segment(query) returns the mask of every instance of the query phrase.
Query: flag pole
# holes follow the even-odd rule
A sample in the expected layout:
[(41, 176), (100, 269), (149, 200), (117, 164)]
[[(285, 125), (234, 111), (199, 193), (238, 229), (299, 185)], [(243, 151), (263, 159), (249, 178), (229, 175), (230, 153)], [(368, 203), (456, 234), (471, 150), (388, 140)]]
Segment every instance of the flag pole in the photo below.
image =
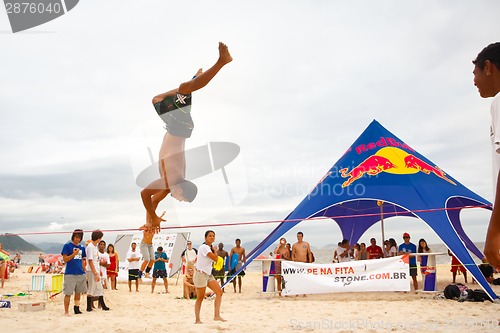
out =
[(381, 226), (382, 238), (382, 242), (381, 243), (383, 248), (385, 239), (384, 226), (383, 209), (383, 207), (384, 201), (379, 200), (378, 199), (377, 204), (380, 208)]

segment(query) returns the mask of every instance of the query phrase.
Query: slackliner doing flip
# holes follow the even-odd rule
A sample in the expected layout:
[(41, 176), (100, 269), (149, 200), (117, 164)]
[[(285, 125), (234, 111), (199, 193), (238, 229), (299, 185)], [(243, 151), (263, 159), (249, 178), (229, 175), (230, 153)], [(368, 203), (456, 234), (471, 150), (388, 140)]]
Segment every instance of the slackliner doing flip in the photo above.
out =
[(189, 81), (180, 84), (179, 87), (158, 95), (153, 98), (152, 102), (160, 118), (165, 122), (167, 131), (163, 139), (159, 154), (159, 166), (160, 178), (154, 181), (141, 191), (141, 196), (146, 212), (146, 227), (159, 231), (161, 222), (166, 220), (162, 218), (165, 212), (160, 217), (156, 213), (157, 205), (170, 193), (176, 200), (192, 202), (196, 196), (198, 191), (196, 185), (185, 179), (185, 172), (186, 166), (184, 148), (185, 150), (185, 140), (191, 136), (194, 125), (190, 112), (191, 108), (192, 92), (203, 88), (212, 80), (222, 67), (232, 61), (228, 48), (224, 43), (219, 42), (219, 57), (215, 64), (205, 72), (200, 68), (194, 77)]

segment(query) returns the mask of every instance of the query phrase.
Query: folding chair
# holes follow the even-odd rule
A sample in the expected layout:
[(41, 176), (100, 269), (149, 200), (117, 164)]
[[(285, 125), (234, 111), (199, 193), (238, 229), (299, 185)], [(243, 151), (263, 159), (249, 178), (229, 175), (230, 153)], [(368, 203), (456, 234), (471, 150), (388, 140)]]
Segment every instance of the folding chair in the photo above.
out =
[(32, 277), (31, 286), (28, 285), (28, 289), (27, 294), (28, 292), (28, 297), (31, 298), (32, 293), (30, 292), (35, 291), (41, 291), (45, 292), (46, 288), (45, 281), (45, 275), (41, 275), (37, 274), (38, 275), (32, 275)]
[(52, 300), (63, 291), (63, 281), (64, 275), (62, 274), (55, 274), (53, 275), (52, 276), (52, 282), (50, 290), (46, 290), (47, 294), (47, 297), (51, 299)]
[(34, 291), (44, 291), (45, 289), (45, 275), (33, 275), (32, 278), (31, 289), (29, 290)]

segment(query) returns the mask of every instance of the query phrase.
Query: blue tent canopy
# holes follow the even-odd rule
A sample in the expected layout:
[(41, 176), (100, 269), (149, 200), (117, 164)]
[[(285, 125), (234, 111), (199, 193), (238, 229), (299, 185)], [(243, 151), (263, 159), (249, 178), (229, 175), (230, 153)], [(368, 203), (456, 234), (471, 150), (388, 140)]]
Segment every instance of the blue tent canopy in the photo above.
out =
[(476, 280), (493, 300), (497, 297), (474, 262), (467, 248), (480, 259), (484, 256), (464, 232), (460, 220), (460, 211), (467, 207), (482, 207), (491, 210), (491, 203), (468, 189), (386, 129), (374, 120), (340, 159), (291, 213), (258, 245), (248, 255), (246, 264), (235, 275), (282, 236), (286, 232), (305, 219), (324, 217), (333, 219), (340, 227), (343, 237), (353, 244), (374, 224), (381, 220), (381, 211), (385, 220), (398, 215), (418, 218), (428, 224), (457, 258), (469, 271)]

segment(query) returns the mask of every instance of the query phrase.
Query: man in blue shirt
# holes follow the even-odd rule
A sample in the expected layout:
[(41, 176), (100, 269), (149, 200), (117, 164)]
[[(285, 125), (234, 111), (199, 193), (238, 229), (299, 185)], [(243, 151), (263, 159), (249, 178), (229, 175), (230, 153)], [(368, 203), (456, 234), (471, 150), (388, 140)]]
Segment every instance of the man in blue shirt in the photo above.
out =
[[(404, 233), (403, 236), (404, 243), (399, 246), (398, 253), (400, 255), (408, 254), (412, 253), (416, 253), (417, 251), (416, 245), (410, 242), (410, 236), (408, 233)], [(414, 256), (409, 256), (410, 273), (411, 278), (412, 276), (414, 289), (415, 291), (418, 289), (417, 274), (417, 270), (416, 257)]]
[(63, 247), (61, 254), (63, 256), (63, 260), (66, 264), (64, 279), (63, 292), (65, 296), (64, 303), (65, 316), (69, 316), (69, 305), (71, 296), (74, 292), (74, 314), (82, 314), (79, 308), (81, 294), (87, 292), (86, 277), (85, 271), (83, 267), (83, 260), (86, 256), (85, 248), (80, 243), (83, 238), (83, 230), (79, 229), (75, 229), (71, 238), (71, 242), (67, 242)]
[(157, 249), (157, 252), (155, 252), (155, 257), (153, 269), (153, 277), (151, 285), (151, 291), (153, 294), (157, 278), (162, 278), (164, 282), (165, 289), (165, 293), (168, 293), (168, 279), (167, 281), (168, 276), (165, 263), (168, 263), (169, 259), (165, 252), (163, 252), (163, 247), (159, 246)]

